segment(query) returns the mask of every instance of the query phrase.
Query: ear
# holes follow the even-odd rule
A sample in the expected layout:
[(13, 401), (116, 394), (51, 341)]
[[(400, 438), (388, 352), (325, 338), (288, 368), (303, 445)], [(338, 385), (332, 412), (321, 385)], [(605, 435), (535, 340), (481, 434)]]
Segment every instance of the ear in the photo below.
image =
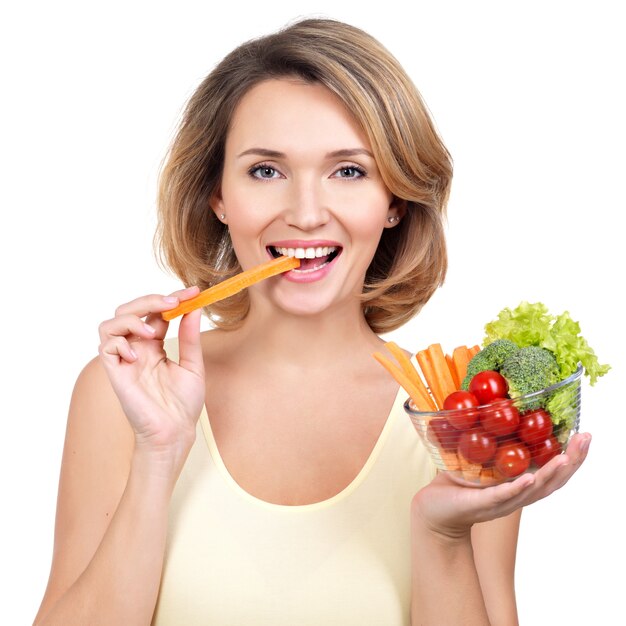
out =
[(221, 221), (220, 215), (225, 214), (224, 205), (221, 193), (221, 189), (219, 187), (212, 195), (209, 200), (209, 206), (216, 216)]
[(388, 210), (385, 228), (392, 228), (398, 225), (406, 213), (408, 206), (408, 201), (397, 197), (393, 196)]

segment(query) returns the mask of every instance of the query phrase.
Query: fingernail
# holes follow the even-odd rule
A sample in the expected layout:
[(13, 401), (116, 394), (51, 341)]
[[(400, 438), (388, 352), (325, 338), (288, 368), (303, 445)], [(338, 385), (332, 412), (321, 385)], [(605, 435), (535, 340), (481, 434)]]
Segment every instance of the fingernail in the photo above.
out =
[(130, 351), (130, 353), (133, 359), (137, 359), (138, 357), (137, 353), (131, 348)]
[(144, 326), (145, 330), (151, 334), (154, 334), (156, 331), (157, 330), (148, 324), (144, 323)]
[(165, 296), (164, 298), (163, 296), (163, 301), (169, 304), (173, 304), (178, 302), (178, 298), (174, 296)]

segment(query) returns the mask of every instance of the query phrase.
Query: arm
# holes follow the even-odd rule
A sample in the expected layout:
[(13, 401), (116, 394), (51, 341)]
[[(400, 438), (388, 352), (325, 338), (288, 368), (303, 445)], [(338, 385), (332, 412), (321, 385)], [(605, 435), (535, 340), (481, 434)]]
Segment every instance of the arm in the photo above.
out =
[[(128, 427), (116, 413), (95, 411), (90, 415), (74, 410), (89, 401), (83, 391), (104, 375), (94, 372), (98, 363), (88, 366), (78, 382), (70, 415), (59, 488), (53, 560), (47, 591), (34, 624), (147, 624), (153, 609), (161, 570), (167, 519), (167, 504), (171, 490), (169, 482), (159, 479), (152, 470), (149, 457), (134, 453), (132, 432), (127, 436)], [(109, 447), (101, 443), (116, 438), (121, 444), (114, 455), (109, 455)], [(116, 422), (115, 426), (94, 427), (90, 436), (88, 422)], [(106, 435), (102, 440), (96, 434)], [(111, 461), (107, 456), (118, 457)]]
[[(478, 624), (494, 624), (512, 626), (518, 625), (514, 586), (515, 556), (521, 509), (506, 517), (474, 525), (469, 533), (453, 539), (443, 536), (432, 535), (419, 519), (414, 520), (414, 570), (419, 578), (413, 582), (425, 592), (441, 598), (446, 605), (445, 611), (457, 616), (449, 623)], [(450, 619), (437, 613), (431, 616), (432, 623), (448, 623), (439, 620)], [(416, 604), (411, 611), (428, 620)], [(444, 597), (437, 593), (441, 584), (447, 589)], [(459, 593), (454, 593), (448, 588), (453, 585)]]
[(490, 521), (476, 524), (472, 527), (471, 536), (475, 563), (479, 578), (482, 593), (489, 617), (490, 623), (499, 625), (518, 626), (518, 620), (515, 593), (514, 579), (517, 543), (522, 509), (519, 509), (508, 516)]
[[(512, 584), (518, 515), (521, 508), (547, 496), (567, 482), (586, 458), (590, 436), (574, 435), (565, 454), (557, 456), (534, 474), (525, 474), (514, 481), (483, 489), (462, 487), (442, 473), (416, 495), (412, 503), (412, 624), (421, 626), (474, 625), (489, 626), (491, 617), (494, 624), (516, 624)], [(493, 549), (505, 548), (505, 552), (494, 559)], [(507, 599), (503, 603), (497, 596), (504, 588)], [(511, 621), (497, 622), (503, 614)], [(505, 571), (507, 580), (496, 580)]]
[[(71, 402), (60, 478), (53, 560), (49, 583), (34, 624), (146, 624), (150, 622), (157, 597), (164, 555), (169, 501), (177, 478), (193, 441), (195, 422), (204, 397), (204, 380), (199, 342), (199, 314), (192, 314), (180, 324), (181, 366), (163, 359), (162, 342), (167, 326), (154, 316), (146, 318), (157, 330), (138, 342), (128, 343), (128, 339), (146, 330), (128, 328), (140, 320), (138, 316), (122, 312), (101, 327), (101, 358), (89, 364), (79, 376)], [(180, 396), (189, 399), (186, 406), (180, 402)], [(127, 351), (132, 344), (134, 357)]]
[(415, 512), (412, 517), (412, 585), (411, 620), (412, 626), (455, 626), (459, 624), (466, 626), (489, 626), (488, 614), (481, 591), (480, 582), (474, 561), (470, 532), (454, 537), (449, 537), (432, 530)]

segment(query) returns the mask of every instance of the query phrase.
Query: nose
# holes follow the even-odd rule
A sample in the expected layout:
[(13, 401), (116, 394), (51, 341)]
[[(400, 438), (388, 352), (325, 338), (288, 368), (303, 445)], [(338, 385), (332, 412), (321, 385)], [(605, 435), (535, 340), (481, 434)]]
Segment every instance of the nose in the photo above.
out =
[(320, 183), (308, 177), (292, 182), (287, 200), (287, 206), (284, 212), (285, 221), (290, 225), (304, 231), (312, 231), (328, 223), (330, 216), (328, 200)]

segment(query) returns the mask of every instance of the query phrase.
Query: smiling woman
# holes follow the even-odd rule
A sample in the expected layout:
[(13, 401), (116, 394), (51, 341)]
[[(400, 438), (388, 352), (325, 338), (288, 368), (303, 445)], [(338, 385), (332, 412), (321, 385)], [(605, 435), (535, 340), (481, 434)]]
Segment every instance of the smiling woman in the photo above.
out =
[[(248, 116), (248, 127), (255, 130), (246, 143), (237, 138), (237, 163), (256, 179), (265, 182), (286, 179), (276, 160), (299, 156), (305, 148), (320, 145), (315, 158), (337, 166), (336, 178), (365, 179), (385, 185), (403, 217), (384, 231), (359, 293), (368, 323), (375, 332), (390, 332), (415, 315), (444, 279), (447, 264), (443, 220), (452, 174), (451, 160), (416, 89), (398, 62), (380, 43), (362, 31), (331, 20), (304, 20), (275, 35), (246, 43), (227, 56), (201, 84), (189, 102), (161, 178), (159, 240), (165, 261), (185, 282), (205, 288), (240, 271), (241, 265), (223, 221), (206, 219), (206, 208), (220, 187), (223, 166), (234, 166), (232, 153), (221, 163), (227, 147), (226, 132), (241, 133), (231, 115)], [(247, 314), (249, 303), (247, 292), (228, 301), (217, 303), (206, 312), (217, 327), (235, 328)], [(319, 111), (316, 122), (311, 121), (309, 135), (291, 143), (293, 155), (276, 145), (302, 128), (302, 123), (314, 114), (307, 96), (323, 92), (327, 111)], [(335, 139), (325, 117), (332, 108), (353, 130), (343, 143)], [(288, 85), (301, 87), (298, 106), (288, 107), (271, 86), (285, 92)], [(354, 162), (356, 156), (364, 160), (363, 166)], [(207, 242), (220, 242), (207, 249)]]
[[(520, 509), (564, 485), (584, 459), (589, 438), (574, 436), (567, 452), (529, 476), (485, 490), (465, 488), (439, 475), (402, 408), (403, 394), (370, 355), (384, 346), (378, 332), (395, 328), (416, 313), (442, 282), (447, 267), (442, 225), (451, 178), (450, 159), (414, 86), (389, 52), (363, 31), (332, 20), (304, 20), (272, 35), (241, 45), (213, 70), (191, 98), (163, 169), (159, 197), (159, 240), (165, 260), (188, 287), (170, 295), (145, 295), (118, 307), (114, 317), (101, 323), (99, 357), (87, 365), (77, 381), (70, 409), (60, 483), (53, 564), (36, 624), (209, 624), (301, 625), (516, 624), (513, 572)], [(199, 290), (282, 255), (299, 257), (299, 267), (274, 275), (227, 300), (210, 304), (206, 311), (217, 327), (201, 334), (199, 310), (183, 315), (177, 339), (164, 340), (169, 326), (162, 314), (195, 297)]]

